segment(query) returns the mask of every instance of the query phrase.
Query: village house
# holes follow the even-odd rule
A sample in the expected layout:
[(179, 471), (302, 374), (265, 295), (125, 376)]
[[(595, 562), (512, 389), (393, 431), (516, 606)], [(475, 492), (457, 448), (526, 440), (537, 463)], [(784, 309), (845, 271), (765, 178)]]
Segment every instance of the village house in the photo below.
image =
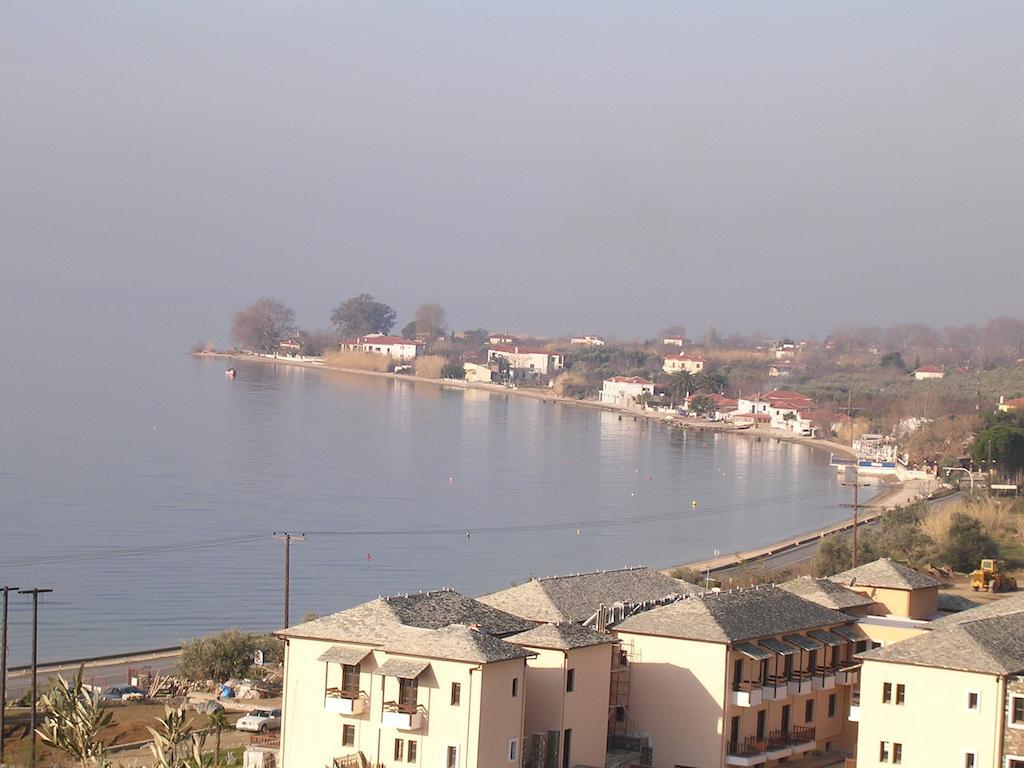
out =
[[(774, 390), (768, 393), (751, 398), (738, 398), (737, 415), (745, 414), (762, 414), (768, 416), (768, 424), (771, 428), (789, 431), (806, 436), (813, 436), (816, 430), (814, 414), (819, 410), (815, 401), (799, 392), (784, 390)], [(736, 416), (732, 419), (736, 423)], [(759, 420), (757, 426), (762, 425)]]
[(913, 373), (914, 380), (940, 379), (944, 378), (945, 373), (942, 367), (930, 365), (918, 367)]
[(498, 374), (491, 366), (483, 363), (472, 361), (465, 361), (463, 364), (464, 376), (465, 381), (475, 383), (492, 383), (498, 380)]
[(827, 753), (853, 752), (853, 739), (846, 715), (856, 680), (855, 646), (865, 638), (849, 615), (805, 599), (773, 585), (685, 597), (673, 603), (634, 614), (613, 626), (630, 670), (628, 704), (614, 716), (626, 719), (625, 731), (648, 741), (653, 768), (775, 765), (815, 750)]
[(493, 345), (510, 345), (516, 343), (517, 339), (509, 334), (505, 333), (497, 333), (489, 336), (489, 343)]
[(485, 768), (522, 765), (526, 663), (534, 652), (503, 639), (530, 630), (533, 624), (447, 590), (383, 598), (278, 632), (285, 641), (285, 671), (281, 752), (283, 766), (385, 766), (428, 765), (443, 768)]
[(901, 764), (909, 766), (949, 766), (969, 768), (1024, 768), (1024, 595), (1017, 595), (935, 621), (928, 632), (859, 654), (862, 663), (859, 702), (858, 768)]
[(596, 336), (575, 336), (570, 339), (570, 345), (601, 346), (605, 345), (605, 341), (602, 337)]
[(1001, 396), (998, 405), (998, 410), (1001, 412), (1009, 412), (1015, 410), (1024, 409), (1024, 397), (1005, 399)]
[(713, 404), (714, 409), (709, 415), (714, 421), (720, 421), (724, 420), (735, 412), (738, 406), (738, 401), (718, 393), (692, 393), (686, 397), (683, 406), (684, 410), (688, 412), (693, 412), (694, 408), (693, 404), (696, 399), (701, 398), (708, 400)]
[(279, 352), (282, 354), (292, 356), (299, 356), (301, 349), (301, 341), (297, 338), (289, 338), (279, 342)]
[(357, 352), (391, 357), (394, 361), (407, 362), (414, 360), (423, 345), (420, 341), (381, 334), (369, 334), (364, 336), (343, 340), (340, 345), (341, 351)]
[(768, 373), (769, 377), (776, 378), (786, 378), (792, 375), (794, 367), (792, 363), (786, 362), (778, 362), (769, 366)]
[(600, 403), (618, 406), (632, 405), (638, 402), (638, 398), (654, 395), (654, 383), (647, 379), (635, 376), (617, 376), (604, 380), (600, 394)]
[(693, 374), (700, 373), (704, 368), (705, 363), (701, 357), (680, 354), (678, 355), (666, 355), (663, 362), (663, 371), (670, 374), (677, 373), (684, 371)]
[(665, 346), (674, 346), (682, 348), (687, 340), (683, 336), (670, 336), (662, 339), (662, 344)]
[(560, 353), (508, 344), (494, 344), (488, 349), (487, 358), (489, 363), (496, 363), (500, 360), (504, 360), (507, 364), (512, 378), (523, 378), (552, 375), (564, 367), (564, 356)]

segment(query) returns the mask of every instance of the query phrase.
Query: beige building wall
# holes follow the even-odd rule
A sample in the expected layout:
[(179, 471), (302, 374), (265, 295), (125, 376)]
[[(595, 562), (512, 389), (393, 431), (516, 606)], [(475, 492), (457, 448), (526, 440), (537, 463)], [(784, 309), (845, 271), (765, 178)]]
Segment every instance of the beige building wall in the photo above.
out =
[[(975, 753), (977, 768), (997, 768), (1000, 714), (1003, 705), (1002, 684), (998, 676), (866, 660), (861, 670), (860, 717), (857, 756), (857, 768), (893, 765), (893, 743), (902, 745), (902, 766), (927, 768), (945, 766), (956, 768), (966, 765), (966, 753)], [(892, 683), (892, 703), (883, 703), (883, 684)], [(968, 692), (979, 693), (978, 708), (973, 710), (968, 707)], [(880, 757), (882, 741), (889, 742), (889, 761), (883, 762)], [(895, 704), (899, 684), (905, 685), (904, 704)]]
[[(361, 663), (360, 690), (366, 694), (366, 708), (360, 715), (345, 715), (324, 711), (325, 688), (341, 684), (341, 666), (318, 661), (319, 656), (337, 642), (290, 638), (286, 645), (286, 685), (283, 702), (282, 757), (284, 768), (319, 768), (332, 766), (334, 758), (362, 752), (370, 762), (391, 768), (414, 765), (445, 767), (449, 745), (458, 749), (458, 768), (479, 768), (497, 766), (515, 768), (521, 764), (525, 682), (525, 665), (522, 659), (483, 665), (430, 659), (430, 668), (420, 676), (416, 702), (426, 711), (421, 729), (408, 731), (382, 726), (383, 704), (398, 699), (398, 679), (373, 674), (388, 655), (376, 650)], [(355, 727), (355, 746), (342, 745), (343, 726), (347, 724)], [(452, 682), (461, 684), (459, 705), (452, 706)], [(517, 739), (515, 760), (508, 760), (509, 739)], [(402, 739), (402, 760), (395, 761), (395, 739)], [(416, 760), (408, 761), (408, 742), (416, 743)], [(512, 696), (512, 678), (519, 678), (517, 696)]]
[(620, 632), (619, 636), (630, 658), (630, 691), (628, 715), (632, 727), (650, 737), (655, 768), (674, 768), (677, 764), (698, 768), (716, 768), (722, 764), (724, 752), (723, 714), (727, 695), (727, 654), (726, 645)]
[[(609, 709), (609, 698), (612, 655), (617, 646), (606, 643), (567, 651), (523, 646), (538, 655), (527, 661), (527, 702), (524, 741), (529, 744), (532, 734), (556, 731), (561, 735), (567, 729), (571, 730), (570, 765), (603, 766), (606, 759)], [(574, 669), (574, 691), (567, 692), (567, 672)]]
[(933, 587), (914, 590), (906, 590), (858, 586), (853, 589), (876, 601), (880, 607), (876, 612), (922, 620), (928, 620), (938, 612), (938, 587)]

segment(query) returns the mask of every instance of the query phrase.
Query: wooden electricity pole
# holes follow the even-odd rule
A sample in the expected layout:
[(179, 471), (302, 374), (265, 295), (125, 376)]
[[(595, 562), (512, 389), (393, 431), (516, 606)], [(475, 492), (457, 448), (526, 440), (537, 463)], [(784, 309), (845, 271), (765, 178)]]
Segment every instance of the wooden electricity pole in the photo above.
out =
[(275, 532), (274, 538), (284, 542), (285, 546), (284, 571), (284, 605), (283, 610), (284, 628), (290, 627), (290, 612), (289, 608), (290, 592), (290, 545), (292, 541), (305, 541), (305, 534), (294, 534), (286, 532)]
[(860, 483), (856, 477), (853, 481), (841, 483), (844, 486), (852, 486), (854, 493), (854, 500), (853, 504), (843, 504), (842, 506), (853, 509), (852, 528), (851, 558), (852, 568), (856, 568), (857, 564), (858, 544), (857, 546), (858, 528), (858, 511), (863, 506), (859, 504), (859, 487), (867, 487), (870, 483)]

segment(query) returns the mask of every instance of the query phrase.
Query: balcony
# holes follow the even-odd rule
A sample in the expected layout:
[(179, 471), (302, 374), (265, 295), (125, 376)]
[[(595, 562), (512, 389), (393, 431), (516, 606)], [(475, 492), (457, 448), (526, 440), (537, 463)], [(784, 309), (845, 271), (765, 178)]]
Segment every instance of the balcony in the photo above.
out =
[(336, 688), (328, 688), (325, 695), (324, 708), (325, 712), (347, 715), (359, 715), (365, 710), (366, 698), (358, 691), (346, 691)]
[(770, 676), (762, 687), (762, 701), (780, 701), (789, 698), (790, 694), (788, 681), (788, 677), (776, 677)]
[(811, 693), (813, 689), (812, 675), (808, 672), (796, 671), (791, 674), (788, 684), (789, 695), (799, 695)]
[(790, 735), (790, 739), (792, 747), (792, 751), (794, 755), (803, 753), (814, 749), (816, 742), (816, 730), (814, 727), (798, 726), (793, 726)]
[(836, 682), (840, 685), (857, 685), (859, 682), (859, 677), (860, 667), (856, 667), (839, 670), (836, 674)]
[(848, 720), (852, 722), (859, 722), (860, 714), (860, 696), (859, 691), (856, 691), (852, 694)]
[(729, 702), (735, 706), (744, 707), (751, 707), (758, 706), (762, 701), (762, 689), (760, 683), (756, 681), (744, 681), (734, 686)]
[(830, 690), (834, 688), (836, 684), (836, 672), (833, 668), (817, 667), (813, 675), (812, 686), (814, 690)]
[(766, 752), (767, 745), (764, 741), (758, 742), (752, 737), (748, 737), (740, 742), (729, 742), (727, 746), (726, 765), (733, 766), (754, 766), (764, 764), (768, 759)]
[(389, 702), (384, 704), (381, 720), (381, 726), (406, 731), (416, 731), (422, 727), (425, 711), (419, 707), (410, 707)]
[(788, 731), (775, 730), (769, 732), (766, 748), (766, 755), (767, 759), (772, 760), (780, 759), (789, 756), (793, 754), (791, 735)]

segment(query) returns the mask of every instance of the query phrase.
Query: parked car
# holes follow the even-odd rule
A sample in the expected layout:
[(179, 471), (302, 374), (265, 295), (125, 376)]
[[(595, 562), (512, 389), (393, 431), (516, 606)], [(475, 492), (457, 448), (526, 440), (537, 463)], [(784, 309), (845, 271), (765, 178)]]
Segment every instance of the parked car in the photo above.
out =
[(250, 712), (238, 720), (235, 726), (236, 730), (262, 733), (268, 730), (279, 730), (281, 727), (281, 709), (255, 709)]
[(146, 698), (146, 691), (135, 686), (113, 686), (107, 689), (100, 694), (100, 701), (138, 701)]

